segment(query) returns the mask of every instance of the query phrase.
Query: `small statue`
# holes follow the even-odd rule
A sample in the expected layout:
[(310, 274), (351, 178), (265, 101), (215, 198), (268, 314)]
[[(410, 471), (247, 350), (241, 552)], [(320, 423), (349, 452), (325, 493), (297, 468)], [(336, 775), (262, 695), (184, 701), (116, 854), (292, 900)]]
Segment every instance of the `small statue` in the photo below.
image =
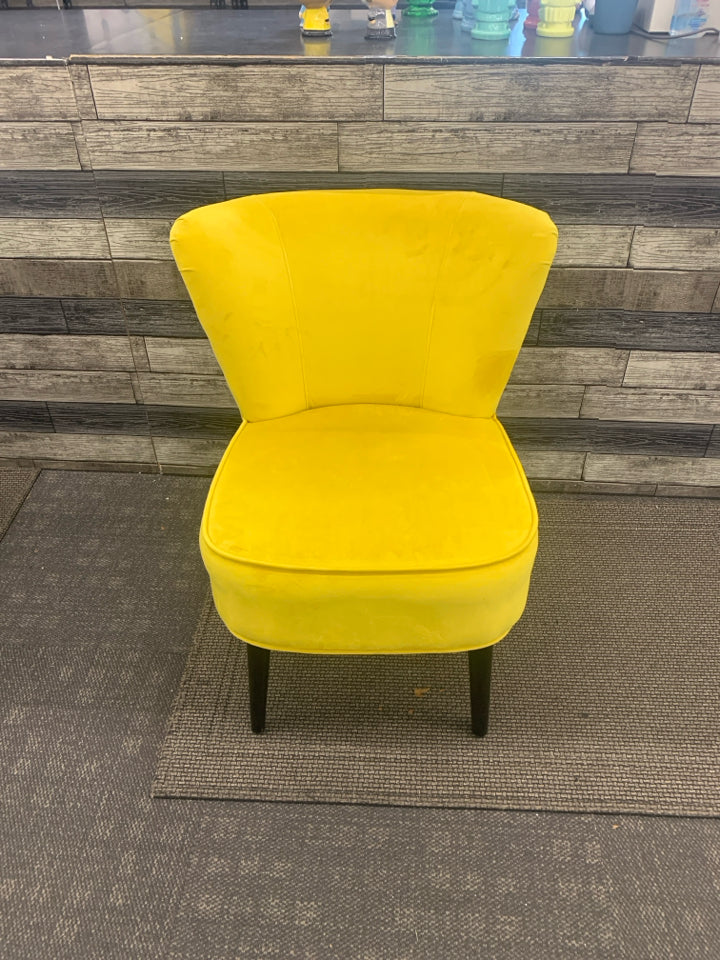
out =
[(332, 36), (329, 12), (330, 0), (307, 0), (300, 8), (299, 14), (302, 37), (328, 37)]
[(367, 30), (364, 38), (370, 40), (392, 40), (396, 38), (395, 22), (393, 10), (396, 0), (366, 0), (369, 6)]

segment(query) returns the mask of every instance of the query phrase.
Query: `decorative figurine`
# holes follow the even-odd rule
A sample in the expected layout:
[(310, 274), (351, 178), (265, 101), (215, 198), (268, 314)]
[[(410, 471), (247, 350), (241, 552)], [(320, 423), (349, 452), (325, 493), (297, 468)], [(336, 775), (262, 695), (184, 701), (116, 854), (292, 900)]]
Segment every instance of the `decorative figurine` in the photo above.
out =
[(573, 21), (576, 11), (574, 0), (541, 0), (539, 22), (535, 32), (541, 37), (557, 38), (572, 37), (574, 33)]
[(328, 37), (332, 36), (329, 12), (330, 0), (307, 0), (300, 8), (299, 14), (302, 37)]
[(475, 25), (471, 32), (472, 38), (486, 40), (497, 40), (509, 37), (511, 31), (508, 24), (509, 12), (508, 0), (475, 0)]
[(452, 16), (453, 19), (458, 20), (463, 20), (463, 14), (464, 4), (465, 0), (456, 0)]
[(392, 10), (397, 0), (366, 0), (369, 6), (367, 30), (364, 39), (373, 40), (392, 40), (396, 38), (395, 21)]
[(474, 27), (475, 23), (475, 13), (474, 0), (463, 0), (463, 13), (461, 25), (461, 31), (463, 32), (470, 33)]
[(527, 30), (536, 30), (539, 22), (540, 0), (527, 0), (527, 13), (522, 27)]
[(438, 10), (432, 6), (432, 0), (408, 0), (408, 5), (404, 12), (404, 16), (422, 18), (434, 17), (438, 14)]

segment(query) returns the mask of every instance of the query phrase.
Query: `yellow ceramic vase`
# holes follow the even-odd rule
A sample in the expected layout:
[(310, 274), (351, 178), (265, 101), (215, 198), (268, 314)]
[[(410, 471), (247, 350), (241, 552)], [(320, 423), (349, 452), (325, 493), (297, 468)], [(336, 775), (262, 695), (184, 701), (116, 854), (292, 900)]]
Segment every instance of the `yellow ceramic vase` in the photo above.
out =
[(574, 2), (569, 3), (565, 0), (541, 0), (539, 19), (536, 31), (539, 36), (560, 38), (573, 36), (574, 32), (573, 20), (576, 10)]

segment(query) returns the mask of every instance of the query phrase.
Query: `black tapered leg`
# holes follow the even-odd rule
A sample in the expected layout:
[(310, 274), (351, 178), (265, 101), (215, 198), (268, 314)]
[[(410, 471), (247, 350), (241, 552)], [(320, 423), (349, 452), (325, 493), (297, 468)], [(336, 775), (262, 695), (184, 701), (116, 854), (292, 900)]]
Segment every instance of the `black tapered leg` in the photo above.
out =
[(263, 732), (265, 724), (267, 691), (270, 659), (270, 650), (246, 642), (248, 665), (250, 712), (250, 719), (252, 732), (257, 734)]
[(471, 717), (473, 733), (479, 737), (485, 736), (488, 730), (492, 661), (494, 645), (478, 649), (468, 652), (470, 684)]

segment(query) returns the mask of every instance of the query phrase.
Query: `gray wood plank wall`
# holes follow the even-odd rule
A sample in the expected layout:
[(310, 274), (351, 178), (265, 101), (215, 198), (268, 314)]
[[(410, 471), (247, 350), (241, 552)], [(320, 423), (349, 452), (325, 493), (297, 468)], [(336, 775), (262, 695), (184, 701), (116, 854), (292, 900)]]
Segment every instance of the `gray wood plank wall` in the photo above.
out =
[(499, 411), (537, 489), (705, 496), (720, 493), (720, 70), (716, 64), (618, 63), (267, 62), (218, 58), (192, 64), (79, 62), (0, 65), (0, 464), (210, 473), (241, 419), (171, 258), (167, 235), (174, 219), (190, 208), (252, 193), (295, 189), (385, 187), (477, 190), (543, 207), (560, 226), (559, 252)]

